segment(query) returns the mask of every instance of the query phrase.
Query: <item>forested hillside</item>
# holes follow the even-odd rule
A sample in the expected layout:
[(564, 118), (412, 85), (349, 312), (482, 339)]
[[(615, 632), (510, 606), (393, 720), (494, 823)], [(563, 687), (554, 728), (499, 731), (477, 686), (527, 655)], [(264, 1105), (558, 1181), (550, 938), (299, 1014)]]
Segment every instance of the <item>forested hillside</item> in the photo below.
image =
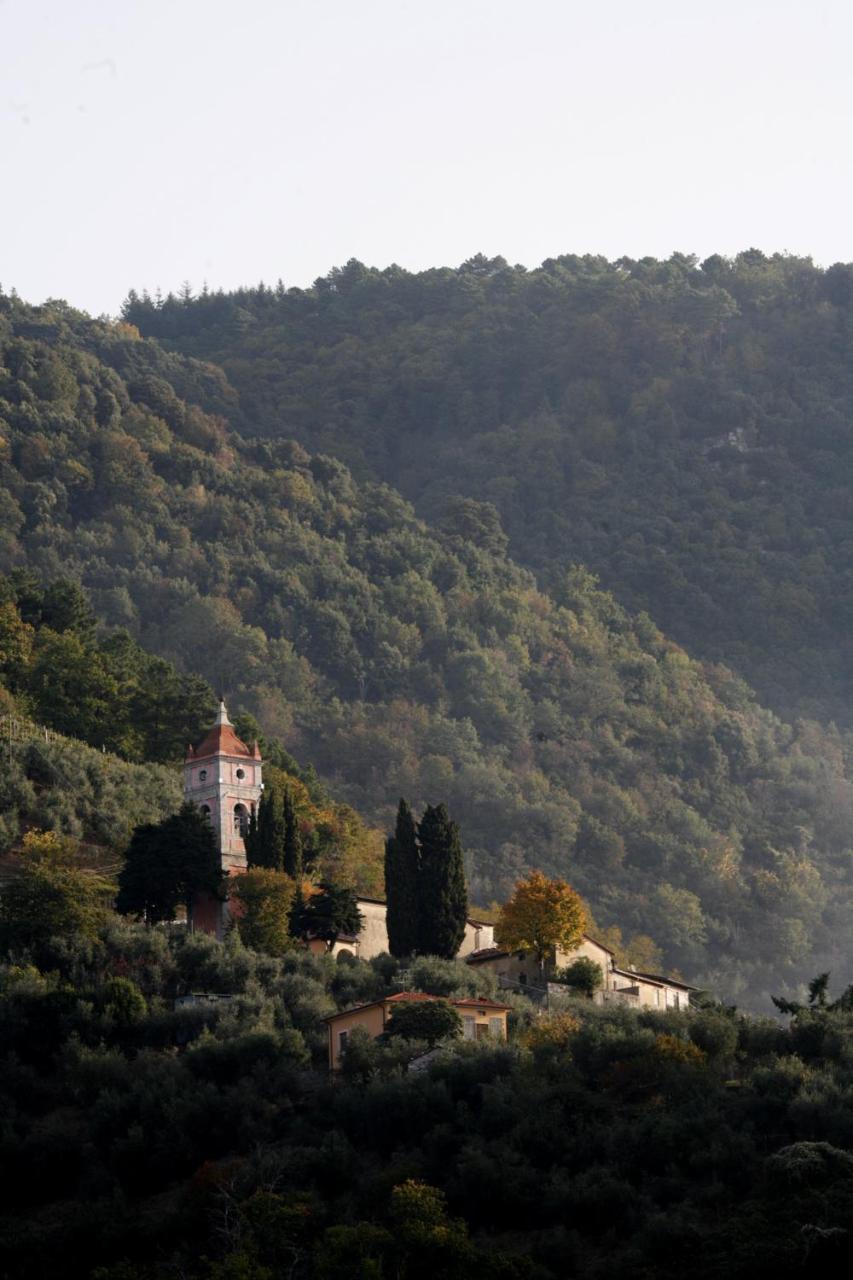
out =
[(462, 963), (421, 958), (405, 974), (388, 955), (368, 963), (291, 951), (277, 958), (203, 936), (130, 925), (114, 919), (45, 942), (37, 963), (0, 962), (0, 1174), (0, 1266), (6, 1280), (65, 1280), (70, 1275), (106, 1280), (391, 1280), (465, 1280), (477, 1274), (500, 1280), (602, 1280), (613, 1275), (658, 1280), (795, 1280), (846, 1275), (853, 1175), (850, 991), (831, 1001), (818, 983), (819, 998), (786, 1026), (717, 1007), (678, 1012), (636, 1011), (576, 999), (561, 1016), (539, 1018), (533, 1001), (511, 995), (510, 1044), (481, 1041), (444, 1050), (426, 1071), (404, 1071), (426, 1042), (392, 1037), (386, 1045), (353, 1034), (340, 1081), (328, 1082), (326, 1015), (400, 990), (402, 983), (462, 996), (485, 977)]
[(553, 584), (571, 561), (585, 563), (627, 608), (647, 610), (661, 628), (695, 655), (730, 664), (778, 711), (849, 723), (853, 706), (853, 358), (853, 266), (818, 269), (809, 260), (749, 251), (732, 260), (674, 255), (669, 261), (560, 257), (533, 271), (478, 257), (456, 270), (370, 270), (354, 261), (305, 290), (263, 289), (154, 302), (131, 295), (125, 313), (145, 333), (221, 364), (239, 394), (242, 419), (255, 435), (297, 437), (308, 449), (336, 454), (356, 471), (391, 482), (430, 519), (456, 519), (450, 498), (462, 494), (495, 504), (515, 555)]
[(92, 321), (60, 303), (34, 309), (7, 297), (0, 302), (1, 569), (28, 567), (48, 581), (67, 573), (80, 578), (104, 623), (125, 628), (144, 646), (223, 689), (371, 819), (386, 823), (400, 793), (420, 804), (444, 799), (463, 828), (475, 901), (501, 894), (529, 866), (565, 875), (587, 896), (599, 925), (654, 937), (666, 962), (731, 994), (778, 990), (828, 964), (843, 972), (853, 907), (848, 848), (853, 800), (841, 737), (808, 722), (791, 729), (757, 705), (748, 688), (723, 667), (698, 665), (645, 615), (632, 616), (579, 569), (554, 573), (549, 594), (504, 554), (500, 530), (487, 508), (458, 502), (438, 530), (427, 528), (393, 489), (373, 482), (357, 483), (340, 462), (283, 439), (248, 440), (235, 393), (222, 372), (141, 339), (133, 325)]

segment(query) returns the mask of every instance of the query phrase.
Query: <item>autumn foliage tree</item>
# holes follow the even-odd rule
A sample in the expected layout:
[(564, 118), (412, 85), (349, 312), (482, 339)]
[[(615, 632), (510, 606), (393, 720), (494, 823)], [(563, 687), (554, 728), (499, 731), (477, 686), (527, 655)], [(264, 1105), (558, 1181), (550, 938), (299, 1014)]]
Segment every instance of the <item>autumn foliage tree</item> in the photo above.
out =
[(533, 871), (527, 878), (516, 883), (513, 894), (500, 910), (494, 934), (499, 945), (511, 951), (521, 950), (534, 952), (541, 972), (547, 961), (557, 949), (564, 951), (572, 951), (581, 940), (586, 923), (586, 910), (580, 895), (561, 879), (550, 879), (538, 871)]

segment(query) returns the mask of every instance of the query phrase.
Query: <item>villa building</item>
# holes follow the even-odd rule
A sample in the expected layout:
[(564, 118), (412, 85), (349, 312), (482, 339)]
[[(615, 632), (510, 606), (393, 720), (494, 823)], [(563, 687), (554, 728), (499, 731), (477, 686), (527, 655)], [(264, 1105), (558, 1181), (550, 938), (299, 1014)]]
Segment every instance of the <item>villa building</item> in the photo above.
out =
[(588, 958), (598, 965), (602, 975), (601, 985), (593, 997), (597, 1003), (620, 1003), (638, 1007), (686, 1009), (689, 1005), (690, 993), (696, 989), (674, 978), (634, 971), (616, 965), (614, 951), (586, 934), (572, 952), (556, 950), (545, 966), (545, 973), (541, 975), (536, 958), (532, 952), (510, 952), (495, 946), (473, 951), (465, 957), (467, 964), (484, 968), (497, 976), (499, 985), (508, 989), (533, 991), (544, 982), (553, 982), (556, 973), (581, 957)]
[[(384, 1033), (396, 1007), (405, 1004), (434, 1001), (441, 998), (427, 993), (406, 991), (327, 1017), (329, 1062), (330, 1071), (339, 1069), (349, 1036), (355, 1028), (360, 1027), (376, 1038)], [(452, 998), (448, 1001), (458, 1012), (462, 1020), (464, 1039), (473, 1040), (489, 1039), (506, 1040), (508, 1006), (486, 998)]]

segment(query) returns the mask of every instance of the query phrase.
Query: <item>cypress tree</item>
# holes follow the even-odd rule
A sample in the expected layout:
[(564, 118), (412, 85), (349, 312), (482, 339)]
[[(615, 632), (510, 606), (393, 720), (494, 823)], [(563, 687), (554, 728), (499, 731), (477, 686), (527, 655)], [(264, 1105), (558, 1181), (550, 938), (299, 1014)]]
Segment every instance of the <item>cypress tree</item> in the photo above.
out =
[(252, 805), (248, 823), (244, 838), (247, 861), (247, 866), (251, 868), (263, 865), (260, 861), (260, 847), (257, 806)]
[(462, 851), (458, 826), (450, 818), (445, 805), (427, 806), (418, 828), (420, 855), (418, 883), (419, 917), (420, 922), (418, 950), (423, 954), (430, 954), (450, 959), (456, 955), (464, 936), (468, 905)]
[(385, 890), (387, 905), (387, 927), (390, 953), (395, 957), (412, 956), (419, 948), (418, 923), (418, 886), (419, 858), (415, 822), (407, 801), (403, 798), (399, 802), (394, 835), (387, 837), (385, 851)]
[(264, 792), (259, 805), (257, 824), (257, 857), (254, 865), (264, 866), (277, 870), (284, 870), (284, 822), (282, 798), (275, 788), (270, 788)]
[(283, 809), (283, 870), (296, 881), (301, 880), (303, 869), (303, 855), (301, 835), (293, 798), (292, 789), (288, 786), (284, 790)]

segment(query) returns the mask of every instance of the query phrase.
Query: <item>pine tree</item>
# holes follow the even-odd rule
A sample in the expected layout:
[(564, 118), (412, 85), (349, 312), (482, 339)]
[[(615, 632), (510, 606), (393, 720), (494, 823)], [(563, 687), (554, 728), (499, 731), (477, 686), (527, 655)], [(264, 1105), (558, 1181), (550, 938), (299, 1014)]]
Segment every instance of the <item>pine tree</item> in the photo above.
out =
[(418, 951), (423, 954), (430, 954), (450, 959), (456, 955), (464, 936), (468, 905), (462, 851), (458, 826), (450, 818), (445, 805), (427, 806), (418, 828), (420, 855), (418, 883), (419, 918), (420, 922)]
[(179, 812), (156, 824), (144, 824), (134, 830), (119, 880), (117, 909), (120, 913), (142, 915), (149, 924), (172, 919), (179, 903), (185, 903), (189, 918), (194, 897), (199, 893), (221, 894), (222, 874), (219, 851), (211, 824), (193, 804), (185, 803)]
[(309, 936), (322, 938), (330, 950), (341, 933), (356, 936), (360, 931), (363, 922), (355, 891), (350, 887), (322, 881), (318, 888), (304, 904), (300, 914), (299, 931)]
[(419, 857), (415, 823), (409, 805), (405, 799), (400, 799), (394, 834), (387, 838), (385, 850), (385, 890), (387, 905), (387, 927), (390, 953), (396, 957), (412, 956), (418, 949), (418, 915), (419, 911), (418, 890)]
[(283, 870), (296, 881), (301, 881), (303, 870), (303, 853), (301, 835), (293, 797), (292, 789), (288, 786), (284, 790), (283, 809)]

